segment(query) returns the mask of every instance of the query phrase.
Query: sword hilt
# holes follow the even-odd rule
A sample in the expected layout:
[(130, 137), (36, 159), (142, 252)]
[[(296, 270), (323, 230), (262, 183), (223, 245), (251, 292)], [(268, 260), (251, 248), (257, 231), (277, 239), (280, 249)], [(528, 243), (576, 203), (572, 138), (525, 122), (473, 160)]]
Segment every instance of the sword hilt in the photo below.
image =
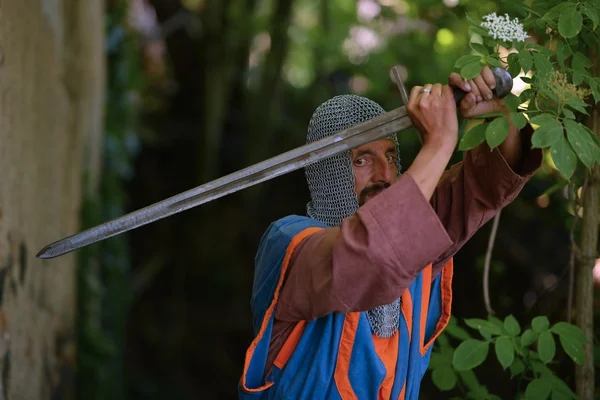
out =
[[(496, 84), (496, 85), (492, 92), (497, 98), (504, 98), (511, 92), (513, 85), (513, 80), (508, 71), (497, 67), (491, 68)], [(394, 66), (392, 69), (398, 89), (399, 89), (404, 105), (408, 105), (408, 97), (406, 88), (400, 76), (400, 70), (398, 66)], [(454, 96), (457, 107), (458, 107), (460, 103), (467, 93), (457, 87), (453, 87)]]
[[(497, 67), (491, 69), (494, 78), (496, 83), (495, 88), (491, 90), (495, 97), (499, 98), (503, 98), (507, 96), (511, 91), (513, 86), (513, 81), (508, 71)], [(463, 98), (466, 96), (467, 92), (465, 92), (459, 88), (453, 87), (455, 101), (457, 106), (458, 107)]]

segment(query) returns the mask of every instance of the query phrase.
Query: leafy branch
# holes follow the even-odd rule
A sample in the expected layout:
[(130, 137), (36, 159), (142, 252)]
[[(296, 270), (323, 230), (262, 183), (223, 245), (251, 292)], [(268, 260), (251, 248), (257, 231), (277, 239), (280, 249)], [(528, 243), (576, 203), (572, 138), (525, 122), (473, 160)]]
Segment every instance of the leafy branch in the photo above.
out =
[[(495, 395), (488, 393), (486, 388), (479, 384), (473, 374), (473, 370), (484, 362), (492, 349), (501, 368), (510, 373), (510, 378), (528, 382), (524, 392), (526, 398), (539, 399), (554, 398), (577, 399), (577, 395), (547, 367), (555, 361), (557, 350), (556, 338), (566, 354), (577, 364), (583, 364), (584, 357), (583, 346), (587, 341), (582, 331), (574, 325), (564, 322), (559, 322), (551, 326), (546, 316), (539, 316), (532, 319), (530, 327), (523, 331), (515, 316), (509, 315), (503, 321), (489, 314), (488, 319), (465, 319), (465, 325), (479, 333), (480, 338), (473, 337), (470, 332), (458, 325), (456, 320), (452, 318), (438, 344), (438, 348), (432, 354), (429, 368), (432, 372), (433, 383), (442, 391), (449, 391), (460, 385), (467, 398), (488, 399), (498, 399)], [(456, 348), (450, 345), (450, 337), (462, 341)], [(465, 376), (470, 378), (465, 383)]]

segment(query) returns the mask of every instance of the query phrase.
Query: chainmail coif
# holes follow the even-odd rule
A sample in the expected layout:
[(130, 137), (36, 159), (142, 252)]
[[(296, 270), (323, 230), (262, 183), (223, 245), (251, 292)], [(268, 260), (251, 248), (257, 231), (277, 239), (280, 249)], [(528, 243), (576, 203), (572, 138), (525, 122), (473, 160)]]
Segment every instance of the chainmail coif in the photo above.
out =
[[(304, 168), (312, 200), (307, 204), (307, 216), (322, 222), (331, 227), (340, 226), (344, 219), (354, 214), (359, 209), (359, 203), (355, 190), (355, 184), (350, 150), (319, 161)], [(341, 130), (346, 129), (385, 113), (384, 109), (380, 105), (373, 101), (357, 95), (338, 95), (320, 105), (314, 112), (308, 126), (307, 141), (309, 143), (331, 135)], [(391, 337), (398, 327), (400, 311), (400, 298), (390, 304), (379, 306), (366, 312), (374, 334), (380, 337)], [(401, 169), (397, 137), (393, 135), (388, 137), (396, 144), (397, 155), (396, 164), (399, 176)]]

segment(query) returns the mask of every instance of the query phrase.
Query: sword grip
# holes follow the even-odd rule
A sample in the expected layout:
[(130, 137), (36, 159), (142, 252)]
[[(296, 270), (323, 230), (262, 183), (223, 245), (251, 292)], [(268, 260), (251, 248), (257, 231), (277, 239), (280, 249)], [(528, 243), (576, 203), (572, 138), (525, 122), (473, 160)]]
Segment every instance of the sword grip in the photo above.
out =
[[(496, 87), (492, 91), (495, 97), (499, 98), (503, 98), (507, 96), (512, 90), (513, 82), (512, 78), (508, 72), (501, 68), (495, 67), (491, 69), (496, 83)], [(466, 96), (467, 92), (465, 92), (459, 88), (453, 86), (454, 97), (457, 107), (458, 107), (463, 98)]]

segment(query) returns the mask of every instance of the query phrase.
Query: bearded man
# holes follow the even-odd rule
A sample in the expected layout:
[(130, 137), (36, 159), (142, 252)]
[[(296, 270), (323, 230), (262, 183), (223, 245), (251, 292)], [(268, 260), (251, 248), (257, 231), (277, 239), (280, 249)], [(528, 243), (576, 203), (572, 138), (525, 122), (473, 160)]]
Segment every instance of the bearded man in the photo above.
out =
[[(491, 96), (495, 82), (490, 70), (486, 67), (479, 77), (464, 82), (458, 74), (450, 74), (449, 85), (435, 84), (412, 88), (407, 106), (408, 114), (421, 135), (423, 145), (411, 166), (401, 175), (398, 143), (395, 135), (375, 141), (308, 166), (305, 170), (311, 197), (306, 216), (291, 215), (272, 223), (261, 239), (256, 258), (252, 303), (255, 338), (247, 350), (244, 369), (239, 385), (240, 399), (417, 399), (422, 378), (426, 371), (433, 343), (448, 322), (451, 313), (453, 256), (477, 230), (513, 200), (541, 164), (541, 150), (531, 150), (531, 126), (520, 131), (513, 125), (505, 141), (492, 151), (485, 142), (465, 154), (464, 160), (445, 171), (458, 141), (457, 112), (452, 87), (458, 87), (468, 93), (459, 105), (462, 117), (469, 118), (495, 111), (507, 112), (503, 101)], [(385, 111), (373, 101), (356, 95), (339, 95), (325, 102), (316, 109), (309, 123), (307, 141), (312, 142), (380, 115)]]

